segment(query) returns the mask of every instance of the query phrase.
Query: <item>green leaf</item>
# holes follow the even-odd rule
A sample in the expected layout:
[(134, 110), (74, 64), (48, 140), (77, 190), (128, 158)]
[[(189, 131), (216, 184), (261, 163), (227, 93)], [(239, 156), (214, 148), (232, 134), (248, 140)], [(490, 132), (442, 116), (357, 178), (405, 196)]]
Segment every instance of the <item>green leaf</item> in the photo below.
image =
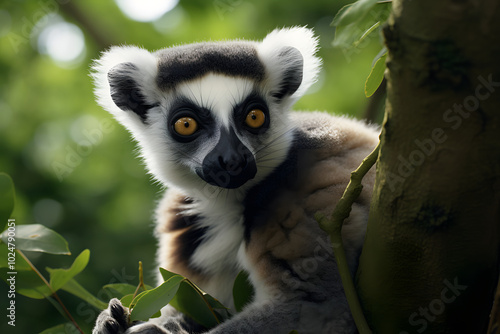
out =
[(378, 21), (375, 23), (364, 32), (353, 44), (354, 47), (356, 47), (362, 43), (365, 39), (368, 36), (380, 26), (381, 22), (379, 21)]
[[(27, 225), (16, 225), (15, 238), (16, 248), (25, 251), (33, 251), (64, 255), (70, 255), (68, 244), (64, 238), (53, 230), (49, 229), (42, 225), (38, 224), (31, 224)], [(3, 242), (7, 243), (8, 239), (7, 229), (0, 236)]]
[(168, 304), (178, 291), (180, 283), (186, 278), (178, 275), (172, 277), (167, 281), (163, 283), (159, 286), (151, 290), (146, 291), (137, 296), (132, 303), (135, 304), (131, 312), (130, 317), (130, 321), (142, 320), (146, 320), (159, 311), (163, 307)]
[[(52, 295), (53, 293), (49, 287), (45, 285), (38, 275), (33, 271), (18, 271), (16, 278), (16, 283), (18, 287), (17, 292), (25, 296), (36, 299), (42, 299)], [(50, 275), (50, 281), (49, 283), (55, 292), (67, 284), (70, 280), (84, 269), (88, 262), (89, 256), (89, 250), (84, 250), (75, 260), (69, 269), (56, 269), (46, 268)], [(77, 287), (69, 285), (69, 289)], [(4, 277), (3, 268), (2, 269), (2, 278)]]
[(379, 4), (375, 4), (366, 15), (361, 16), (356, 20), (345, 25), (343, 20), (340, 24), (336, 25), (335, 38), (332, 45), (347, 48), (360, 46), (361, 43), (366, 40), (368, 36), (374, 32), (378, 31), (382, 23), (386, 21), (390, 13), (391, 7), (391, 3), (383, 3)]
[(374, 94), (380, 85), (383, 79), (386, 66), (385, 62), (387, 55), (387, 51), (376, 61), (365, 83), (365, 96), (369, 97)]
[(254, 291), (253, 287), (250, 283), (248, 275), (245, 271), (241, 271), (236, 278), (233, 285), (233, 299), (236, 311), (241, 312), (244, 306), (251, 302), (254, 295)]
[(41, 334), (74, 334), (79, 333), (72, 323), (64, 323), (66, 324), (61, 324), (47, 329), (40, 333)]
[(185, 281), (180, 284), (179, 289), (175, 297), (171, 300), (170, 304), (179, 311), (187, 315), (207, 329), (216, 326), (219, 322), (208, 301), (204, 298), (206, 294), (196, 289), (190, 284)]
[(220, 321), (224, 321), (228, 319), (233, 315), (230, 309), (226, 307), (219, 301), (210, 295), (205, 293), (204, 295), (203, 295), (205, 299), (212, 308), (214, 312), (217, 316)]
[(224, 310), (229, 310), (229, 308), (228, 308), (221, 303), (220, 301), (208, 294), (200, 290), (210, 306), (215, 309)]
[(84, 288), (75, 280), (71, 278), (61, 289), (70, 293), (76, 296), (98, 309), (103, 310), (107, 308), (107, 304), (96, 297), (89, 292)]
[(351, 3), (351, 4), (344, 5), (336, 14), (334, 17), (334, 18), (330, 24), (330, 26), (335, 27), (337, 27), (343, 25), (347, 25), (353, 22), (345, 23), (344, 23), (342, 18), (346, 15), (350, 15), (348, 13), (353, 5), (355, 3)]
[(3, 231), (5, 228), (9, 218), (10, 218), (14, 208), (15, 200), (15, 193), (14, 184), (11, 178), (8, 174), (4, 173), (0, 173), (0, 231)]
[(123, 306), (130, 308), (131, 305), (134, 299), (134, 294), (128, 294), (130, 295), (126, 295), (121, 298), (120, 301)]
[(114, 284), (110, 284), (103, 286), (103, 289), (120, 297), (117, 298), (119, 298), (130, 294), (132, 295), (134, 294), (137, 288), (137, 287), (130, 284), (122, 283), (118, 283)]
[[(186, 278), (186, 280), (182, 282), (176, 295), (170, 302), (170, 304), (179, 311), (191, 317), (193, 320), (207, 328), (211, 328), (215, 326), (219, 323), (231, 317), (230, 310), (221, 303), (215, 298), (204, 292), (193, 283)], [(163, 278), (167, 280), (171, 277), (177, 275), (162, 268), (159, 268)]]
[[(193, 320), (207, 328), (211, 328), (215, 326), (220, 322), (230, 318), (229, 309), (213, 297), (207, 294), (187, 279), (181, 283), (178, 292), (169, 304), (181, 312), (192, 318)], [(177, 274), (168, 271), (160, 267), (161, 275), (166, 281)]]
[(90, 251), (86, 249), (76, 258), (72, 265), (69, 269), (59, 269), (45, 268), (50, 274), (50, 284), (54, 291), (56, 291), (62, 287), (70, 280), (75, 276), (85, 269), (89, 261)]
[(165, 269), (160, 267), (159, 269), (162, 277), (164, 281), (168, 281), (171, 277), (175, 276), (179, 275), (178, 274), (171, 272)]
[(334, 18), (331, 25), (334, 26), (338, 26), (351, 24), (363, 19), (367, 15), (369, 10), (374, 7), (379, 0), (361, 0), (345, 6), (341, 8)]

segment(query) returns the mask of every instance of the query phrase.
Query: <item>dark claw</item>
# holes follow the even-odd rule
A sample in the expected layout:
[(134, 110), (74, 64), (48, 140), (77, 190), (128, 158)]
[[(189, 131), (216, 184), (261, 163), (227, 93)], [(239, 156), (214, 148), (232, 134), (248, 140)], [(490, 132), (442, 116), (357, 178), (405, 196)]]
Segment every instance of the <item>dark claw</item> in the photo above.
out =
[(122, 306), (119, 300), (114, 298), (110, 301), (107, 309), (101, 312), (97, 319), (95, 327), (92, 333), (95, 334), (123, 334), (129, 328), (128, 321), (128, 310)]
[(119, 326), (124, 330), (125, 330), (129, 327), (128, 324), (128, 316), (126, 312), (124, 307), (122, 306), (120, 301), (115, 298), (110, 301), (109, 306), (110, 311), (111, 315), (112, 318), (115, 319)]
[(108, 334), (109, 333), (118, 333), (120, 328), (120, 326), (117, 321), (111, 318), (108, 318), (104, 323), (104, 327)]

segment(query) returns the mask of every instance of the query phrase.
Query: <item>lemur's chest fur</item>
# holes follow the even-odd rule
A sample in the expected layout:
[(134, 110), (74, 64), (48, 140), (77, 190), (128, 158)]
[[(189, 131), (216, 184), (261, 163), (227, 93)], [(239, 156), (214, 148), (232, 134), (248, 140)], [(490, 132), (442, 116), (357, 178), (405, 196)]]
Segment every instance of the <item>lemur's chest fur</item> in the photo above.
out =
[(201, 201), (170, 191), (160, 208), (167, 209), (168, 215), (162, 217), (160, 212), (159, 230), (160, 246), (167, 242), (170, 246), (165, 253), (160, 253), (160, 262), (170, 270), (179, 272), (194, 279), (202, 287), (230, 305), (231, 287), (238, 272), (244, 269), (250, 271), (252, 266), (248, 252), (248, 247), (254, 240), (253, 232), (263, 226), (271, 219), (276, 217), (278, 210), (291, 211), (294, 203), (281, 203), (281, 207), (275, 207), (276, 198), (283, 198), (283, 194), (293, 192), (298, 186), (302, 177), (298, 173), (311, 151), (303, 151), (303, 144), (298, 137), (301, 134), (297, 132), (295, 143), (284, 162), (262, 181), (243, 193), (229, 191), (211, 194), (207, 199)]

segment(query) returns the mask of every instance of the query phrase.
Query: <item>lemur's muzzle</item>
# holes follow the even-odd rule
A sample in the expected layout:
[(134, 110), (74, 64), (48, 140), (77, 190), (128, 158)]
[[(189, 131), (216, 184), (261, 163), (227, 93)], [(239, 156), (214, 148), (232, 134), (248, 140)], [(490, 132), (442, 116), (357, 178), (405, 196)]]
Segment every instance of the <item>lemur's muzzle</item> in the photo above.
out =
[(239, 139), (233, 130), (221, 129), (221, 135), (219, 141), (212, 151), (206, 156), (202, 163), (202, 168), (196, 172), (200, 177), (208, 183), (220, 187), (230, 189), (238, 188), (255, 177), (257, 170), (256, 163), (253, 155), (250, 151)]

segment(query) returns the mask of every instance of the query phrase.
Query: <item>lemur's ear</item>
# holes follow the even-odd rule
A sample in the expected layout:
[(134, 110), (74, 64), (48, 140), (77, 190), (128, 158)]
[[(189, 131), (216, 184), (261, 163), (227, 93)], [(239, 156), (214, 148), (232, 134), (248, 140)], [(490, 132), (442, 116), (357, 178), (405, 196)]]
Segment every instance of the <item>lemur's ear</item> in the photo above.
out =
[(303, 66), (304, 64), (302, 55), (299, 50), (290, 46), (282, 48), (277, 56), (279, 62), (282, 67), (280, 76), (281, 76), (279, 84), (275, 88), (273, 94), (278, 100), (282, 100), (285, 96), (289, 96), (296, 92), (303, 80)]
[(113, 102), (121, 109), (125, 111), (130, 110), (137, 114), (142, 120), (146, 120), (148, 110), (156, 105), (148, 103), (144, 90), (138, 80), (142, 75), (135, 64), (128, 62), (126, 63), (120, 63), (109, 70), (108, 75), (108, 80), (110, 87), (110, 92)]
[(316, 81), (321, 65), (321, 60), (315, 55), (318, 45), (318, 40), (314, 35), (312, 30), (301, 27), (296, 27), (287, 29), (275, 30), (268, 35), (258, 46), (258, 53), (261, 60), (266, 68), (267, 82), (268, 88), (272, 91), (274, 96), (280, 101), (290, 97), (292, 103), (301, 97), (312, 84)]
[(139, 121), (145, 122), (148, 115), (148, 111), (159, 103), (159, 90), (155, 82), (157, 73), (157, 60), (152, 54), (145, 50), (135, 47), (112, 47), (109, 51), (105, 52), (99, 60), (94, 63), (93, 70), (93, 75), (96, 87), (95, 91), (98, 103), (105, 109), (115, 116), (121, 123), (130, 128), (130, 123)]

